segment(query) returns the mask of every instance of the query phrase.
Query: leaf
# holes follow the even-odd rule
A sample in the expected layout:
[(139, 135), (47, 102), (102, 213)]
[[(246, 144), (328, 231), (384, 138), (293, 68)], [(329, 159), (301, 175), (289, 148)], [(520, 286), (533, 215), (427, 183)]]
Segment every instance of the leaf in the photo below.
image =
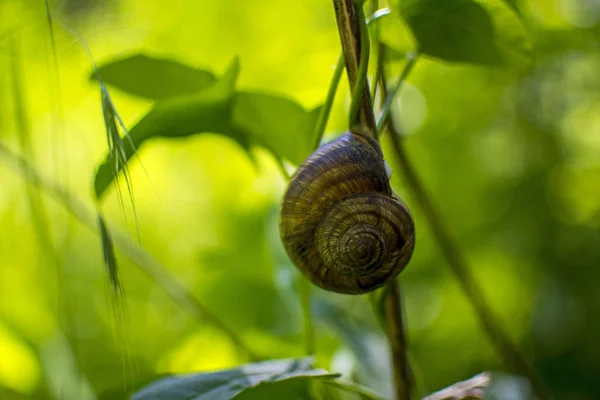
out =
[(97, 395), (97, 400), (129, 400), (133, 392), (139, 390), (157, 380), (163, 378), (171, 376), (167, 374), (155, 374), (153, 375), (145, 376), (138, 380), (136, 380), (132, 383), (125, 386), (121, 385), (105, 390), (101, 392)]
[[(126, 58), (110, 62), (98, 68), (98, 72), (104, 83), (109, 84), (131, 94), (155, 100), (163, 100), (168, 98), (193, 94), (213, 84), (217, 79), (213, 73), (191, 67), (169, 59), (151, 57), (141, 54), (137, 54)], [(89, 78), (98, 79), (95, 72)]]
[(97, 198), (101, 198), (112, 181), (126, 167), (127, 162), (146, 140), (160, 137), (177, 138), (208, 132), (221, 134), (231, 138), (247, 149), (252, 142), (269, 150), (277, 157), (283, 157), (296, 164), (300, 164), (312, 151), (314, 131), (319, 112), (319, 108), (310, 111), (306, 110), (296, 102), (278, 95), (255, 92), (235, 92), (234, 88), (239, 69), (237, 60), (224, 76), (211, 86), (194, 94), (170, 98), (159, 102), (129, 131), (129, 137), (121, 139), (121, 146), (119, 163), (111, 162), (110, 156), (98, 169), (95, 180), (95, 193)]
[(407, 53), (415, 50), (417, 46), (416, 41), (412, 33), (411, 29), (407, 24), (405, 20), (401, 18), (397, 13), (391, 13), (381, 17), (375, 22), (378, 24), (379, 28), (380, 41), (395, 52), (401, 53), (404, 55)]
[[(265, 396), (269, 391), (269, 387), (281, 382), (288, 381), (323, 379), (330, 379), (339, 376), (320, 369), (312, 369), (313, 358), (302, 358), (304, 359), (272, 360), (250, 364), (236, 368), (212, 373), (179, 375), (162, 379), (151, 384), (135, 394), (131, 399), (136, 400), (150, 400), (159, 399), (182, 400), (226, 400), (231, 399), (252, 388), (259, 388), (261, 396), (257, 396), (250, 393), (243, 397), (247, 399), (256, 398), (278, 398), (280, 397)], [(274, 392), (282, 389), (275, 386)]]
[(502, 0), (400, 0), (399, 11), (410, 27), (422, 53), (448, 61), (463, 62), (492, 66), (507, 65), (529, 65), (533, 59), (532, 49), (522, 23), (515, 11)]
[(220, 133), (230, 137), (240, 143), (243, 147), (247, 147), (246, 138), (233, 129), (229, 121), (232, 109), (234, 89), (239, 69), (239, 63), (236, 59), (221, 79), (206, 89), (197, 93), (172, 98), (158, 102), (129, 132), (129, 137), (123, 140), (125, 156), (123, 162), (116, 167), (110, 164), (110, 158), (99, 167), (95, 180), (95, 191), (97, 199), (101, 197), (110, 183), (123, 168), (124, 161), (128, 161), (137, 149), (147, 140), (159, 137), (183, 137), (202, 132), (211, 132)]
[(484, 372), (465, 381), (458, 382), (444, 389), (425, 397), (423, 400), (472, 400), (483, 399), (489, 386), (492, 381), (490, 374), (486, 372)]
[(240, 92), (236, 94), (233, 121), (234, 125), (238, 126), (251, 137), (273, 152), (276, 156), (283, 157), (295, 164), (300, 164), (313, 150), (313, 136), (320, 108), (308, 111), (297, 103), (284, 97), (270, 94), (254, 92)]

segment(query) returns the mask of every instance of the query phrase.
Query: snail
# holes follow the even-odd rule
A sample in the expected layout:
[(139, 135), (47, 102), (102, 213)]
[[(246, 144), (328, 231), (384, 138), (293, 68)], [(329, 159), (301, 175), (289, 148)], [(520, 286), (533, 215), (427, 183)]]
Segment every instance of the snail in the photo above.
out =
[(382, 151), (378, 143), (365, 135), (349, 131), (337, 139), (316, 150), (297, 170), (291, 179), (281, 204), (279, 227), (283, 244), (291, 260), (314, 284), (326, 290), (346, 294), (360, 294), (374, 290), (397, 276), (407, 264), (413, 252), (415, 237), (413, 219), (406, 205), (392, 193)]

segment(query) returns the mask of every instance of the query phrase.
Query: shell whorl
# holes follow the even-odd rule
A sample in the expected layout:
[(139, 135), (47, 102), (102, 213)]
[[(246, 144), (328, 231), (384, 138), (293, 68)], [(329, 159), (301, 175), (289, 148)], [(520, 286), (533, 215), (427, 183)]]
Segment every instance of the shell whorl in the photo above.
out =
[(409, 261), (414, 245), (414, 227), (411, 215), (405, 205), (393, 196), (379, 145), (350, 132), (320, 148), (303, 163), (292, 178), (283, 199), (280, 216), (280, 233), (288, 255), (300, 270), (313, 282), (324, 289), (341, 293), (356, 294), (374, 290), (399, 273)]

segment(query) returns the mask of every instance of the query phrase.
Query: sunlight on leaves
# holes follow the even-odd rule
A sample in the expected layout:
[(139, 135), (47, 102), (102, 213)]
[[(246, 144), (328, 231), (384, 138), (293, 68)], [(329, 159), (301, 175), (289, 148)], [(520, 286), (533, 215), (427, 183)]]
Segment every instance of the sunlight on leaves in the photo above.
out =
[(145, 141), (157, 137), (184, 137), (201, 132), (216, 132), (228, 135), (245, 147), (247, 146), (243, 137), (232, 130), (229, 122), (232, 104), (233, 92), (239, 69), (239, 63), (236, 59), (222, 78), (207, 89), (194, 94), (172, 98), (159, 102), (129, 131), (130, 140), (123, 141), (124, 147), (124, 161), (118, 164), (115, 170), (108, 159), (98, 170), (95, 181), (95, 191), (97, 198), (100, 198), (108, 186), (122, 169), (124, 164)]
[(40, 367), (39, 362), (33, 350), (16, 335), (7, 329), (0, 322), (0, 349), (2, 349), (2, 354), (0, 357), (0, 387), (4, 386), (16, 391), (23, 393), (32, 393), (40, 380)]
[[(312, 150), (314, 131), (320, 108), (307, 111), (295, 101), (279, 95), (245, 91), (235, 92), (235, 85), (239, 71), (239, 64), (237, 58), (226, 73), (215, 83), (202, 90), (189, 94), (168, 98), (159, 102), (134, 126), (130, 129), (128, 138), (113, 138), (119, 145), (116, 161), (110, 164), (110, 158), (99, 167), (95, 180), (95, 191), (97, 198), (101, 198), (108, 186), (121, 171), (125, 172), (125, 181), (129, 184), (126, 166), (128, 161), (141, 145), (148, 140), (156, 138), (179, 138), (207, 132), (222, 134), (232, 139), (247, 151), (252, 144), (266, 148), (277, 157), (282, 157), (295, 164), (301, 163)], [(183, 80), (178, 84), (185, 85), (185, 75), (177, 78)], [(117, 74), (120, 69), (113, 65), (113, 74)], [(112, 130), (107, 128), (107, 132), (115, 131), (116, 125)], [(124, 75), (129, 71), (125, 68)]]

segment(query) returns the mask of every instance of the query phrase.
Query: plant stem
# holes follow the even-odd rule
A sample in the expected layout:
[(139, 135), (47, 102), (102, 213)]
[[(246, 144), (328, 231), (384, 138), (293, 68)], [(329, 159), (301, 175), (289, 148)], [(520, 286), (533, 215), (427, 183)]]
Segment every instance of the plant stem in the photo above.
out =
[[(317, 149), (319, 147), (326, 128), (337, 89), (343, 72), (345, 61), (343, 52), (339, 57), (329, 87), (326, 99), (319, 114), (314, 135), (314, 144), (313, 149)], [(378, 10), (377, 11), (375, 6), (373, 13), (366, 21), (367, 25), (368, 25), (380, 18), (390, 13), (390, 10), (386, 8)], [(374, 82), (378, 81), (376, 78)]]
[(327, 125), (335, 96), (343, 70), (344, 64), (344, 58), (341, 54), (338, 59), (334, 73), (330, 84), (325, 103), (323, 105), (316, 125), (315, 138), (313, 149), (317, 149), (319, 147)]
[[(384, 94), (385, 98), (377, 125), (376, 130), (378, 138), (389, 121), (390, 116), (391, 106), (397, 94), (416, 63), (418, 59), (418, 54), (408, 54), (408, 60), (400, 76), (392, 89), (388, 93), (387, 88), (381, 90)], [(380, 61), (377, 69), (380, 73), (379, 76), (383, 76), (382, 65)], [(382, 46), (380, 46), (379, 52), (380, 54), (385, 51)]]
[[(355, 84), (352, 89), (351, 103), (349, 113), (349, 128), (361, 130), (362, 121), (357, 118), (364, 95), (365, 84), (368, 91), (368, 71), (370, 52), (370, 43), (369, 34), (362, 5), (355, 8), (357, 20), (359, 27), (360, 41), (359, 39), (360, 47), (359, 64)], [(372, 101), (369, 97), (369, 103)], [(371, 112), (373, 112), (372, 107), (371, 108)]]
[[(337, 23), (344, 56), (349, 83), (351, 88), (355, 88), (358, 82), (361, 48), (360, 34), (361, 30), (356, 9), (353, 0), (333, 0)], [(361, 134), (376, 140), (375, 129), (375, 119), (372, 106), (369, 85), (365, 82), (363, 86), (358, 115), (358, 122), (361, 129), (356, 133)]]
[[(472, 274), (464, 256), (445, 225), (419, 177), (401, 142), (401, 135), (394, 120), (394, 115), (390, 113), (388, 123), (382, 125), (382, 129), (387, 127), (391, 140), (393, 150), (397, 158), (408, 184), (421, 207), (432, 232), (444, 256), (462, 289), (472, 306), (484, 331), (509, 369), (528, 378), (539, 399), (551, 399), (552, 395), (538, 374), (522, 355), (486, 301), (480, 287)], [(388, 98), (385, 79), (382, 74), (381, 87), (382, 93)]]
[[(358, 21), (358, 16), (363, 14), (356, 11), (356, 7), (362, 7), (362, 5), (356, 5), (353, 0), (333, 0), (342, 48), (346, 63), (346, 67), (351, 88), (355, 88), (362, 84), (362, 94), (358, 116), (359, 125), (363, 128), (364, 132), (359, 132), (377, 141), (376, 126), (368, 82), (358, 83), (360, 58), (361, 50), (361, 26), (365, 21)], [(405, 343), (404, 326), (402, 319), (400, 293), (394, 280), (389, 284), (385, 294), (384, 304), (385, 310), (385, 321), (387, 325), (388, 336), (390, 341), (392, 362), (394, 366), (394, 380), (396, 387), (396, 400), (410, 400), (412, 389), (411, 381), (406, 379), (406, 373), (408, 366)]]
[(390, 343), (391, 349), (393, 367), (395, 372), (394, 379), (396, 394), (396, 399), (411, 399), (414, 385), (409, 363), (407, 351), (407, 340), (404, 327), (402, 298), (400, 288), (400, 283), (395, 280), (390, 283), (383, 301), (384, 318), (388, 325), (387, 332)]

